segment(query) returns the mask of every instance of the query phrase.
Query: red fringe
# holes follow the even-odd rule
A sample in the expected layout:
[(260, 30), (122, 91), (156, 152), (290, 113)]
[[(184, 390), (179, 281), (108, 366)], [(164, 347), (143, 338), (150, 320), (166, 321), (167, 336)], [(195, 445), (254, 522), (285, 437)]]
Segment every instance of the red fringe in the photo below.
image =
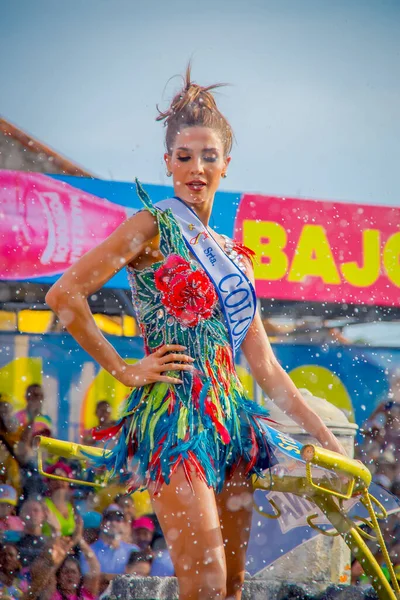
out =
[(124, 422), (123, 418), (119, 423), (106, 429), (101, 430), (97, 430), (97, 428), (93, 428), (91, 432), (93, 440), (96, 441), (104, 440), (105, 439), (109, 439), (113, 437), (118, 433), (122, 426)]
[(174, 409), (176, 401), (176, 393), (174, 393), (171, 389), (164, 401), (166, 402), (169, 401), (168, 410), (168, 415), (171, 415)]
[(180, 455), (175, 462), (171, 467), (170, 472), (170, 477), (175, 473), (179, 465), (182, 460), (182, 456)]
[(198, 376), (194, 375), (193, 379), (192, 392), (192, 398), (194, 405), (195, 409), (199, 410), (200, 406), (199, 405), (199, 400), (203, 384), (201, 378)]
[(155, 483), (154, 496), (157, 496), (162, 486), (165, 482), (162, 476), (161, 470), (159, 470), (157, 476), (156, 482)]
[(248, 259), (251, 264), (254, 264), (254, 258), (256, 254), (253, 250), (244, 245), (239, 242), (235, 241), (233, 247), (233, 248), (238, 254), (242, 254), (243, 255)]
[(227, 475), (226, 480), (229, 481), (233, 476), (235, 472), (242, 462), (243, 457), (241, 456), (239, 456), (236, 462), (232, 464), (232, 465)]
[(188, 453), (189, 458), (194, 466), (196, 470), (196, 471), (202, 480), (202, 481), (206, 483), (206, 478), (205, 471), (196, 457), (193, 453), (193, 452), (189, 450)]
[(193, 494), (194, 494), (194, 490), (191, 479), (189, 471), (187, 465), (187, 461), (183, 459), (182, 464), (186, 478), (191, 489)]
[(217, 371), (213, 370), (208, 360), (206, 364), (207, 373), (211, 380), (214, 387), (222, 387), (226, 395), (228, 395), (230, 391), (230, 383), (228, 375), (234, 375), (233, 359), (232, 354), (230, 349), (221, 347), (217, 347), (216, 352), (215, 363), (217, 366)]
[(165, 440), (167, 436), (167, 434), (165, 434), (161, 440), (160, 440), (158, 449), (157, 450), (153, 455), (153, 456), (149, 464), (149, 467), (153, 467), (155, 465), (159, 458), (160, 454), (162, 450), (162, 445)]
[(218, 419), (217, 409), (214, 403), (208, 398), (206, 398), (205, 403), (205, 410), (206, 414), (210, 417), (218, 432), (219, 433), (224, 444), (228, 444), (231, 440), (230, 434), (226, 428), (222, 424)]

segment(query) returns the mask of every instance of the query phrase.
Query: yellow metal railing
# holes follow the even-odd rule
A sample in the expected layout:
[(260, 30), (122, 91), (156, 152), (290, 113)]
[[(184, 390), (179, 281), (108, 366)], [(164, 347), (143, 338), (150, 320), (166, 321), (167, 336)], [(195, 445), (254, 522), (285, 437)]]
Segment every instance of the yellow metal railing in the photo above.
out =
[[(371, 475), (368, 469), (360, 462), (313, 445), (309, 444), (302, 447), (301, 455), (305, 463), (305, 476), (287, 476), (279, 477), (269, 474), (261, 478), (253, 477), (254, 488), (294, 494), (307, 499), (318, 507), (337, 532), (327, 532), (313, 523), (318, 514), (313, 514), (308, 517), (309, 526), (324, 535), (341, 535), (362, 566), (365, 572), (371, 579), (372, 584), (381, 600), (400, 600), (400, 588), (377, 520), (387, 516), (384, 507), (368, 491), (371, 481)], [(104, 454), (104, 449), (39, 436), (37, 439), (39, 472), (44, 476), (79, 484), (103, 487), (107, 482), (95, 483), (71, 479), (45, 473), (43, 469), (43, 451), (65, 458), (90, 461), (90, 456), (98, 457)], [(371, 539), (373, 537), (361, 529), (354, 519), (367, 525), (375, 534), (390, 573), (393, 589), (385, 576), (381, 568), (366, 544), (363, 538)], [(350, 518), (346, 512), (343, 502), (356, 496), (367, 509), (370, 520), (359, 518)], [(270, 499), (275, 514), (265, 513), (255, 505), (256, 510), (265, 517), (275, 519), (280, 517), (279, 507)], [(324, 469), (320, 478), (314, 476), (313, 467), (319, 467)], [(335, 487), (333, 487), (330, 475), (335, 476)], [(377, 516), (374, 506), (380, 511)]]
[[(336, 532), (327, 532), (313, 523), (318, 514), (310, 514), (307, 521), (310, 527), (322, 534), (330, 536), (341, 535), (344, 540), (363, 568), (365, 573), (371, 578), (371, 582), (381, 600), (393, 600), (400, 599), (400, 588), (378, 522), (378, 518), (386, 518), (387, 514), (383, 506), (368, 491), (371, 480), (371, 472), (360, 462), (310, 444), (302, 447), (301, 456), (306, 463), (305, 476), (293, 476), (254, 478), (254, 488), (290, 493), (305, 498), (316, 505), (332, 525)], [(350, 518), (344, 507), (344, 502), (356, 496), (368, 511), (370, 521), (359, 517)], [(379, 544), (391, 577), (392, 587), (363, 538), (376, 539)], [(281, 513), (274, 502), (270, 501), (275, 514), (269, 514), (255, 506), (256, 510), (265, 517), (277, 519)], [(375, 533), (374, 537), (362, 530), (355, 520), (364, 523)], [(326, 472), (320, 472), (320, 479), (313, 478), (313, 467), (322, 467)], [(334, 488), (329, 478), (329, 474), (336, 475)], [(377, 516), (374, 506), (380, 511)]]
[(104, 453), (103, 449), (65, 441), (58, 440), (42, 436), (38, 436), (34, 439), (38, 450), (38, 470), (41, 475), (50, 478), (80, 485), (84, 485), (94, 487), (103, 487), (107, 484), (104, 481), (100, 483), (63, 477), (58, 475), (46, 473), (43, 468), (43, 453), (46, 451), (59, 457), (75, 460), (79, 460), (90, 461), (90, 457), (101, 457)]

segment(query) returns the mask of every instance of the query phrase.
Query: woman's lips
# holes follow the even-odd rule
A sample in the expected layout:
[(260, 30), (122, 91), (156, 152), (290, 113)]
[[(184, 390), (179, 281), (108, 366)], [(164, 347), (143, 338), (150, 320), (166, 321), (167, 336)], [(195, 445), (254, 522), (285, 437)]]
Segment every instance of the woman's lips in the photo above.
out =
[(186, 184), (186, 185), (191, 191), (196, 192), (203, 190), (206, 186), (207, 185), (203, 182), (199, 182), (193, 181)]

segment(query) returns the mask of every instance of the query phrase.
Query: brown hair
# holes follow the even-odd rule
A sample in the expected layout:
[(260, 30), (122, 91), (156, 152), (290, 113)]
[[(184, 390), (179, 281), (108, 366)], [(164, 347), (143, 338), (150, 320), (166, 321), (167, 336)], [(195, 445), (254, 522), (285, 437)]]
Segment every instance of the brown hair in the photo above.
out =
[(210, 90), (226, 85), (219, 83), (205, 87), (199, 85), (191, 80), (191, 64), (189, 63), (186, 70), (183, 88), (174, 97), (167, 111), (163, 112), (157, 107), (159, 114), (156, 120), (163, 121), (166, 128), (166, 150), (171, 155), (176, 136), (183, 128), (192, 127), (208, 127), (214, 130), (219, 134), (224, 147), (224, 152), (225, 156), (229, 155), (232, 147), (233, 133), (229, 123), (219, 110), (215, 101), (214, 97), (210, 92)]

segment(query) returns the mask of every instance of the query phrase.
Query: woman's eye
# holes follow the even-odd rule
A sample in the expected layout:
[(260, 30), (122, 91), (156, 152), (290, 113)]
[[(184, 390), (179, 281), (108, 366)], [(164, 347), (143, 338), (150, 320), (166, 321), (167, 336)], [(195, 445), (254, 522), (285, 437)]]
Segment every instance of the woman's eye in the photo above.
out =
[[(214, 162), (218, 159), (217, 158), (216, 156), (207, 156), (203, 157), (203, 160), (207, 162)], [(189, 156), (178, 156), (177, 159), (178, 160), (181, 162), (187, 162), (192, 158)]]

